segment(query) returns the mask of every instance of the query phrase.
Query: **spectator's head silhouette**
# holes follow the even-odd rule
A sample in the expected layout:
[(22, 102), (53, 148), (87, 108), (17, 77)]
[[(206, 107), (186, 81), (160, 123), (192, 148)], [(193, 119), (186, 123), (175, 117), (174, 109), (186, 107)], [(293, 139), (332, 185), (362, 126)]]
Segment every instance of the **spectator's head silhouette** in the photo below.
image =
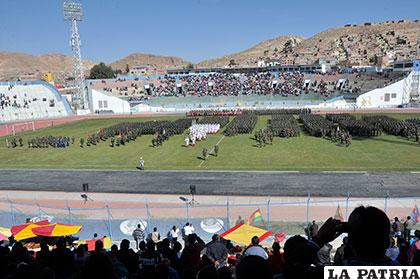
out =
[[(322, 278), (322, 271), (315, 268), (313, 266), (317, 258), (318, 248), (302, 236), (297, 235), (292, 237), (287, 240), (284, 246), (284, 278), (289, 279)], [(321, 277), (316, 277), (320, 275)]]
[(103, 251), (104, 245), (102, 241), (103, 240), (97, 240), (95, 243), (95, 251), (98, 252)]
[(259, 244), (259, 240), (258, 236), (253, 236), (255, 237), (252, 237), (251, 241), (251, 245), (254, 246), (260, 245)]
[(141, 241), (139, 244), (139, 245), (138, 249), (144, 251), (146, 248), (146, 242), (145, 241)]
[(197, 239), (197, 235), (193, 233), (193, 234), (188, 235), (187, 240), (188, 238), (188, 242), (189, 244), (193, 244), (195, 243)]
[(148, 241), (146, 244), (146, 249), (149, 251), (155, 251), (155, 243), (152, 241)]
[(212, 241), (215, 242), (219, 241), (219, 239), (220, 239), (218, 234), (214, 234), (212, 237)]
[(122, 251), (126, 251), (128, 250), (130, 245), (130, 241), (127, 239), (123, 239), (120, 244), (120, 250)]
[(384, 212), (377, 208), (360, 206), (358, 207), (350, 214), (348, 224), (348, 234), (349, 244), (354, 251), (356, 257), (365, 260), (383, 260), (385, 256), (385, 252), (389, 245), (390, 224), (387, 216)]
[(236, 279), (248, 279), (260, 278), (258, 279), (272, 278), (271, 271), (267, 261), (259, 256), (245, 256), (240, 262), (237, 267), (236, 272)]

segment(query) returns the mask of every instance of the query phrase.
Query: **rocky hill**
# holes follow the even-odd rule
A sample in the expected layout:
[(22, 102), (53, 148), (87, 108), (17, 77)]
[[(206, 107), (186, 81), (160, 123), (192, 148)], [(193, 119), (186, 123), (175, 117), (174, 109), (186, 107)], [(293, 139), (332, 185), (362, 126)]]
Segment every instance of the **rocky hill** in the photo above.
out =
[(264, 41), (258, 44), (253, 47), (243, 51), (236, 53), (213, 59), (207, 60), (201, 62), (196, 65), (198, 67), (224, 67), (228, 66), (237, 67), (252, 66), (256, 66), (259, 59), (263, 57), (274, 59), (279, 59), (282, 51), (285, 49), (289, 49), (295, 47), (305, 39), (301, 36), (281, 36), (276, 38)]
[(250, 49), (230, 55), (214, 59), (204, 61), (198, 64), (199, 67), (248, 66), (256, 66), (259, 59), (269, 62), (283, 64), (310, 64), (315, 62), (319, 59), (333, 59), (342, 64), (351, 65), (366, 65), (381, 64), (394, 59), (399, 60), (411, 59), (415, 57), (418, 37), (420, 39), (420, 22), (417, 20), (401, 20), (399, 21), (391, 21), (380, 23), (372, 23), (368, 22), (360, 25), (347, 25), (342, 27), (329, 29), (306, 39), (296, 36), (282, 36), (275, 39), (263, 42)]
[[(24, 79), (40, 79), (44, 73), (50, 72), (54, 73), (57, 81), (62, 81), (71, 75), (72, 67), (72, 57), (61, 54), (49, 54), (37, 56), (22, 53), (6, 52), (0, 52), (0, 80), (15, 80), (19, 78)], [(84, 66), (87, 73), (94, 64), (92, 61), (84, 61)]]
[[(262, 42), (251, 48), (240, 52), (200, 62), (194, 67), (248, 67), (257, 66), (259, 61), (264, 61), (268, 64), (311, 64), (320, 59), (332, 59), (343, 65), (384, 65), (393, 60), (402, 60), (415, 58), (417, 49), (417, 41), (420, 36), (420, 20), (401, 20), (378, 23), (366, 23), (359, 25), (350, 24), (342, 27), (329, 29), (306, 39), (301, 36), (282, 36)], [(72, 64), (72, 57), (61, 54), (51, 54), (36, 56), (22, 53), (0, 52), (0, 80), (37, 79), (47, 72), (53, 72), (58, 83), (71, 76)], [(110, 64), (116, 70), (125, 71), (126, 65), (133, 66), (147, 65), (159, 72), (171, 68), (180, 68), (191, 67), (191, 63), (179, 57), (163, 56), (149, 54), (133, 53), (122, 59)], [(90, 61), (84, 61), (87, 76), (94, 63)]]
[(120, 70), (125, 71), (126, 65), (133, 66), (139, 66), (148, 65), (153, 68), (157, 70), (163, 70), (177, 68), (184, 68), (192, 63), (178, 57), (166, 56), (162, 56), (150, 54), (134, 53), (110, 64), (111, 67), (115, 70)]

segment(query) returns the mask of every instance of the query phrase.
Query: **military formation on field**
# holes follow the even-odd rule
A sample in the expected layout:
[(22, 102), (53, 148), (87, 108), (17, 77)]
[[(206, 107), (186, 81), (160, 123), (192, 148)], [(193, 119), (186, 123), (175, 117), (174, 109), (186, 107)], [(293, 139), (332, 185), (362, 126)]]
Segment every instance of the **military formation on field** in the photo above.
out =
[(248, 114), (244, 114), (237, 116), (230, 122), (225, 131), (225, 135), (228, 136), (234, 136), (240, 134), (248, 134), (252, 132), (257, 122), (258, 118), (255, 114), (247, 113)]
[(248, 110), (242, 110), (243, 115), (244, 114), (249, 114), (247, 113), (258, 115), (275, 115), (279, 114), (281, 115), (285, 114), (294, 115), (309, 114), (311, 113), (311, 109), (309, 108), (303, 108), (299, 109), (268, 109)]
[(300, 115), (299, 118), (300, 120), (303, 124), (304, 129), (312, 136), (319, 137), (324, 137), (322, 138), (328, 137), (331, 135), (331, 131), (336, 129), (337, 125), (321, 116), (322, 115), (307, 114), (305, 115)]
[(342, 128), (337, 124), (325, 118), (320, 115), (314, 115), (301, 115), (299, 117), (308, 133), (313, 136), (325, 138), (329, 138), (333, 142), (337, 142), (346, 147), (350, 146), (352, 142), (352, 136), (350, 132)]
[(225, 127), (229, 122), (229, 116), (208, 116), (204, 117), (199, 120), (198, 119), (198, 124), (219, 124), (221, 129), (222, 128)]
[(418, 119), (399, 120), (388, 116), (384, 116), (378, 115), (380, 116), (363, 116), (363, 120), (369, 123), (375, 124), (380, 126), (382, 130), (389, 134), (406, 138), (409, 140), (413, 140), (416, 142), (420, 143), (420, 120)]
[(227, 109), (217, 110), (213, 109), (207, 110), (192, 110), (187, 113), (187, 117), (211, 116), (234, 116), (244, 114), (266, 115), (283, 114), (291, 114), (295, 115), (306, 114), (311, 114), (311, 108), (302, 108), (300, 109)]
[(155, 135), (151, 143), (153, 147), (160, 146), (172, 136), (181, 134), (191, 125), (193, 120), (184, 118), (171, 121), (163, 120), (165, 121), (156, 121), (134, 122), (122, 123), (106, 128), (102, 129), (97, 133), (100, 139), (105, 140), (111, 137), (111, 147), (124, 145), (131, 141), (135, 141), (137, 137), (144, 135)]
[[(267, 110), (257, 111), (245, 110), (233, 118), (226, 115), (212, 115), (199, 118), (183, 118), (172, 121), (168, 120), (120, 123), (107, 128), (103, 128), (96, 132), (77, 139), (73, 136), (45, 136), (26, 139), (28, 148), (66, 148), (74, 144), (84, 147), (94, 146), (102, 142), (110, 141), (110, 147), (123, 146), (143, 135), (154, 135), (150, 146), (156, 147), (160, 146), (172, 136), (182, 134), (195, 123), (203, 125), (220, 125), (220, 129), (225, 127), (224, 134), (228, 136), (234, 136), (240, 134), (250, 134), (254, 131), (259, 115), (272, 115), (268, 123), (268, 127), (254, 132), (254, 139), (258, 142), (258, 146), (262, 147), (273, 142), (273, 137), (296, 137), (300, 135), (300, 128), (297, 120), (293, 114), (300, 113), (299, 120), (308, 134), (312, 136), (325, 138), (345, 146), (349, 146), (354, 136), (359, 137), (369, 137), (380, 136), (384, 132), (389, 134), (406, 138), (411, 141), (420, 142), (420, 119), (399, 120), (385, 115), (366, 115), (359, 119), (350, 114), (328, 114), (324, 117), (320, 115), (312, 114), (307, 109), (290, 109), (288, 110)], [(8, 137), (6, 141), (6, 148), (16, 148), (26, 146), (22, 137)], [(219, 146), (217, 146), (214, 155), (217, 156)]]
[(327, 114), (326, 119), (338, 124), (342, 128), (349, 132), (352, 136), (363, 137), (369, 137), (380, 136), (382, 133), (382, 126), (377, 123), (373, 123), (367, 122), (362, 119), (358, 120), (354, 115), (346, 114)]
[(269, 122), (270, 128), (274, 136), (287, 138), (290, 137), (296, 137), (300, 135), (300, 129), (298, 125), (298, 123), (294, 116), (289, 114), (274, 114)]

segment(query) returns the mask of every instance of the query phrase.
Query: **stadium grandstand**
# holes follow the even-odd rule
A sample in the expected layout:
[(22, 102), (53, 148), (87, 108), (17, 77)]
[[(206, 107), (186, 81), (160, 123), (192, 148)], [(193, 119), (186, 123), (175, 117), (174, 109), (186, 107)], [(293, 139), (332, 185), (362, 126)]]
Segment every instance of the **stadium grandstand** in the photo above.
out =
[(151, 77), (127, 77), (123, 76), (112, 80), (90, 80), (89, 83), (91, 88), (104, 94), (121, 98), (129, 102), (133, 112), (152, 111), (186, 111), (199, 108), (266, 108), (270, 106), (276, 108), (293, 108), (306, 107), (311, 108), (352, 109), (356, 107), (396, 107), (403, 105), (402, 97), (403, 87), (394, 88), (392, 93), (400, 93), (396, 101), (389, 103), (370, 102), (368, 106), (367, 102), (356, 102), (360, 96), (374, 90), (383, 89), (390, 85), (404, 80), (407, 74), (402, 72), (374, 72), (358, 69), (351, 69), (322, 73), (314, 71), (273, 72), (269, 71), (250, 71), (246, 69), (238, 69), (234, 72), (208, 69), (204, 72), (175, 73)]
[(20, 82), (0, 82), (0, 122), (8, 122), (48, 118), (57, 118), (69, 116), (73, 114), (69, 103), (65, 97), (61, 95), (55, 87), (46, 82), (40, 81), (24, 81)]
[[(352, 3), (325, 5), (319, 1), (272, 1), (264, 7), (259, 1), (166, 1), (92, 1), (85, 1), (92, 26), (82, 30), (95, 45), (86, 49), (87, 56), (106, 62), (84, 60), (79, 30), (85, 17), (81, 0), (61, 1), (65, 24), (69, 26), (72, 57), (59, 54), (35, 55), (43, 44), (61, 49), (55, 35), (62, 28), (48, 12), (58, 7), (50, 1), (25, 1), (9, 1), (0, 20), (6, 27), (1, 29), (13, 42), (4, 49), (29, 47), (31, 55), (0, 52), (0, 103), (0, 279), (331, 279), (352, 278), (346, 272), (357, 267), (361, 279), (420, 278), (420, 39), (413, 45), (420, 32), (419, 20), (378, 23), (351, 24), (326, 30), (309, 38), (298, 35), (279, 36), (239, 52), (198, 62), (199, 55), (208, 55), (217, 45), (232, 50), (253, 39), (275, 33), (273, 28), (310, 33), (318, 27), (348, 19), (358, 22), (373, 10), (376, 18), (389, 17), (399, 1), (366, 1), (360, 5)], [(192, 62), (174, 56), (134, 53), (111, 63), (116, 47), (122, 53), (136, 48), (164, 53), (176, 51)], [(420, 6), (412, 1), (412, 9), (395, 9), (401, 16), (412, 15)], [(188, 32), (179, 35), (179, 21), (188, 23)], [(34, 44), (29, 38), (40, 38)]]
[(187, 112), (194, 109), (225, 109), (242, 108), (246, 109), (287, 108), (340, 109), (385, 108), (400, 107), (409, 103), (408, 99), (403, 100), (403, 96), (412, 84), (414, 72), (401, 72), (385, 71), (373, 72), (359, 69), (333, 70), (323, 73), (316, 71), (287, 71), (283, 72), (239, 70), (233, 72), (214, 69), (210, 72), (178, 73), (154, 76), (121, 76), (115, 79), (87, 80), (88, 110), (81, 111), (71, 107), (74, 95), (71, 88), (56, 88), (49, 83), (42, 81), (30, 81), (1, 83), (1, 122), (8, 122), (37, 119), (60, 118), (76, 114), (125, 114), (147, 112)]

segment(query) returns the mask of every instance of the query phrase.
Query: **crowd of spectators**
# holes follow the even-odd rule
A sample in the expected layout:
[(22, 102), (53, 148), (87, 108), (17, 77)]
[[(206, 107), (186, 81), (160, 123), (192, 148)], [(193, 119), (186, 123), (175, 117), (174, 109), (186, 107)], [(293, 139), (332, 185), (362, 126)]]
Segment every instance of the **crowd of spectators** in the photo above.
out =
[(121, 78), (111, 81), (90, 81), (93, 88), (100, 89), (111, 94), (116, 93), (121, 96), (125, 96), (134, 98), (141, 95), (158, 97), (163, 96), (217, 96), (260, 95), (281, 95), (286, 97), (290, 95), (299, 95), (313, 92), (325, 97), (337, 92), (345, 94), (357, 94), (385, 86), (405, 76), (397, 73), (369, 73), (355, 69), (351, 71), (331, 71), (326, 73), (293, 71), (287, 72), (258, 72), (226, 73), (193, 74), (183, 75), (167, 75), (154, 78), (127, 80)]
[(23, 108), (28, 109), (34, 106), (36, 102), (48, 102), (49, 107), (55, 107), (55, 99), (48, 99), (43, 96), (41, 97), (29, 97), (27, 93), (21, 93), (20, 91), (16, 91), (14, 85), (9, 85), (5, 91), (4, 89), (0, 95), (0, 109), (3, 110), (10, 108), (14, 108), (18, 109)]
[[(172, 278), (214, 278), (218, 279), (231, 278), (286, 278), (323, 278), (323, 267), (330, 265), (354, 265), (377, 266), (420, 265), (420, 230), (412, 234), (415, 223), (410, 217), (403, 224), (397, 218), (391, 223), (386, 214), (378, 208), (359, 206), (351, 214), (347, 223), (330, 218), (319, 228), (312, 224), (308, 238), (298, 235), (288, 238), (283, 248), (275, 241), (270, 248), (261, 246), (258, 236), (252, 237), (248, 247), (234, 246), (216, 234), (207, 245), (195, 232), (190, 224), (185, 226), (183, 236), (184, 243), (181, 245), (181, 231), (175, 227), (168, 234), (166, 238), (162, 239), (156, 227), (148, 237), (143, 233), (133, 233), (138, 243), (136, 249), (131, 249), (129, 240), (125, 239), (121, 241), (120, 246), (113, 245), (110, 250), (106, 251), (101, 240), (97, 240), (94, 251), (89, 252), (84, 244), (73, 250), (67, 247), (64, 239), (57, 240), (52, 251), (45, 241), (41, 242), (41, 249), (35, 254), (24, 247), (21, 242), (14, 242), (8, 247), (9, 242), (0, 244), (0, 278), (7, 278)], [(332, 256), (332, 245), (329, 243), (339, 237), (343, 232), (348, 234), (343, 238), (343, 243)], [(140, 225), (137, 230), (141, 230)]]
[(179, 76), (178, 78), (167, 76), (159, 79), (160, 84), (154, 88), (153, 93), (156, 96), (185, 96), (189, 95), (201, 97), (202, 96), (211, 96), (232, 95), (234, 96), (255, 94), (259, 95), (280, 94), (300, 94), (303, 89), (304, 79), (304, 75), (298, 72), (282, 73), (278, 75), (273, 73), (268, 72), (266, 73), (243, 73), (239, 74), (223, 73), (215, 73), (207, 75), (193, 75)]
[[(26, 99), (26, 94), (24, 94), (24, 98), (21, 103), (18, 101), (18, 97), (16, 93), (10, 94), (0, 93), (0, 109), (4, 109), (8, 107), (21, 108), (21, 107), (25, 108), (29, 108), (29, 104), (31, 103), (31, 99)], [(9, 92), (14, 89), (14, 85), (9, 85), (7, 89), (8, 93)]]

